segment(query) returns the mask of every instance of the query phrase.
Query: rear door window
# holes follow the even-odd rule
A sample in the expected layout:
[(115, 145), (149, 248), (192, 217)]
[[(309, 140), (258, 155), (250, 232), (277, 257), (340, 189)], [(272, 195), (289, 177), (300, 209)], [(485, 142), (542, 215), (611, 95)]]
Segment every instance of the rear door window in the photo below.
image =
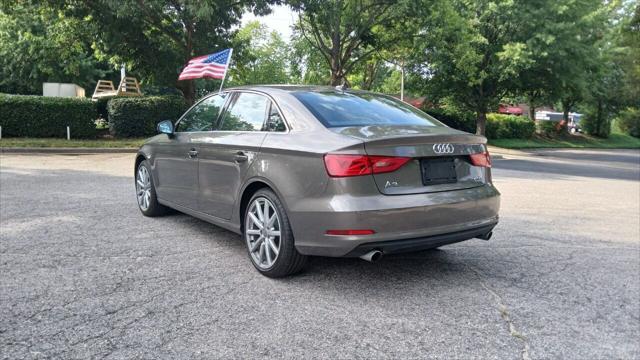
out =
[(270, 108), (264, 130), (271, 132), (282, 132), (286, 131), (286, 126), (283, 119), (278, 110), (276, 106), (273, 102), (270, 102)]
[(382, 125), (444, 126), (443, 124), (425, 113), (397, 99), (384, 95), (362, 92), (330, 91), (318, 92), (300, 91), (292, 94), (313, 113), (315, 117), (327, 127), (367, 126)]
[(219, 130), (226, 131), (262, 131), (267, 113), (267, 108), (271, 101), (265, 96), (253, 93), (243, 93), (238, 94), (222, 117), (222, 121)]

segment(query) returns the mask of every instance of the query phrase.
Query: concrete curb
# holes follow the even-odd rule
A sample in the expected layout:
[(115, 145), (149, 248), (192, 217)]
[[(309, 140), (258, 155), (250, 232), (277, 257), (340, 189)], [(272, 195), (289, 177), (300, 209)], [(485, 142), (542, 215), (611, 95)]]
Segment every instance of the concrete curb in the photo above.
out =
[(40, 147), (0, 147), (0, 153), (4, 153), (27, 154), (31, 153), (50, 154), (90, 154), (113, 153), (135, 153), (139, 150), (136, 148), (90, 148), (82, 147), (72, 148)]

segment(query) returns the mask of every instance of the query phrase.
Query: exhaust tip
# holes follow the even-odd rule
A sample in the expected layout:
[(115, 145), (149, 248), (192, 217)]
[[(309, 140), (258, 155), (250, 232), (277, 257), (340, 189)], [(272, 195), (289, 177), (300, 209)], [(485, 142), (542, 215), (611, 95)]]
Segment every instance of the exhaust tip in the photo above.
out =
[(376, 262), (382, 258), (383, 254), (381, 251), (377, 250), (373, 250), (361, 256), (360, 257), (360, 258), (366, 261), (371, 262)]
[(490, 240), (493, 234), (493, 232), (491, 231), (487, 233), (477, 237), (478, 238), (484, 240)]

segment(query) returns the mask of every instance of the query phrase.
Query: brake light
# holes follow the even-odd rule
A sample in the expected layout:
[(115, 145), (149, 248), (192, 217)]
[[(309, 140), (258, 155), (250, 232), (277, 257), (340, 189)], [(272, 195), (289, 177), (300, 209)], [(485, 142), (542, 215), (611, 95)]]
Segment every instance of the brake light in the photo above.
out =
[(475, 166), (487, 167), (491, 168), (491, 160), (490, 155), (488, 151), (485, 151), (487, 152), (472, 154), (470, 155), (471, 163)]
[(327, 230), (326, 233), (328, 235), (371, 235), (375, 233), (375, 231), (366, 229), (368, 230)]
[(323, 157), (328, 174), (332, 177), (348, 177), (391, 172), (395, 171), (412, 159), (405, 157), (374, 156), (362, 155), (334, 154), (327, 154)]

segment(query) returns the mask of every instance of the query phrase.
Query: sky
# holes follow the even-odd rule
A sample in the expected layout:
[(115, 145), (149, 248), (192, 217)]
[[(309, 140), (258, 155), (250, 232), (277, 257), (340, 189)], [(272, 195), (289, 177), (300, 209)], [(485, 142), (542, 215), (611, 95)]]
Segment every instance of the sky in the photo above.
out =
[(297, 15), (287, 6), (277, 5), (279, 6), (273, 6), (271, 14), (266, 16), (258, 17), (249, 12), (244, 14), (241, 20), (243, 26), (250, 21), (254, 20), (258, 20), (272, 30), (278, 31), (282, 36), (284, 40), (288, 42), (292, 33), (291, 26), (292, 26)]

